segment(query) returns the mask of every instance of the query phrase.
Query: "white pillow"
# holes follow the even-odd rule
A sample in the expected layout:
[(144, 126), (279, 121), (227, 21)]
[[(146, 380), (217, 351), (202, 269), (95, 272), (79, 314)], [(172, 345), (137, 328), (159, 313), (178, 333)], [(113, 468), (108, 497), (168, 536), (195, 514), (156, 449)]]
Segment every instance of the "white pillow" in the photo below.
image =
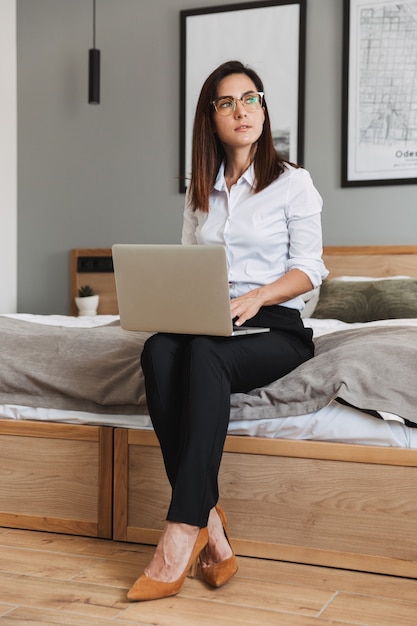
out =
[(349, 281), (374, 281), (389, 280), (404, 279), (408, 279), (412, 277), (408, 276), (399, 276), (394, 276), (377, 277), (355, 276), (340, 276), (332, 278), (332, 280)]

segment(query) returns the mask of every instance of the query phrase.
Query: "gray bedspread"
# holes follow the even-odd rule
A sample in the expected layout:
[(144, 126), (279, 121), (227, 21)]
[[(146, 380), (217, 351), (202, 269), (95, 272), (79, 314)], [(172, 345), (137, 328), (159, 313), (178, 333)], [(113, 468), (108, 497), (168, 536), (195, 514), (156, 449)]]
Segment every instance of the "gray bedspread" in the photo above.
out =
[(314, 411), (324, 407), (337, 397), (362, 410), (382, 411), (396, 414), (417, 424), (417, 327), (407, 326), (390, 327), (386, 326), (346, 330), (322, 336), (315, 340), (316, 355), (283, 378), (265, 387), (243, 394), (234, 394), (233, 401), (235, 408), (234, 416), (243, 419), (253, 419), (260, 415), (264, 418), (296, 416)]
[(138, 407), (146, 405), (144, 382), (140, 364), (140, 357), (144, 343), (149, 334), (123, 331), (118, 322), (92, 328), (79, 328), (44, 325), (0, 316), (0, 404), (13, 404), (35, 407), (95, 412), (99, 413), (133, 415), (138, 413)]
[[(135, 414), (147, 411), (143, 377), (140, 366), (140, 356), (144, 342), (150, 334), (123, 331), (118, 323), (90, 328), (61, 327), (42, 325), (0, 316), (0, 404), (14, 404), (27, 406), (108, 413)], [(231, 419), (256, 419), (295, 416), (318, 410), (338, 396), (357, 408), (391, 412), (417, 423), (417, 327), (409, 326), (363, 328), (340, 331), (316, 338), (316, 356), (283, 378), (265, 387), (246, 393), (231, 394)]]

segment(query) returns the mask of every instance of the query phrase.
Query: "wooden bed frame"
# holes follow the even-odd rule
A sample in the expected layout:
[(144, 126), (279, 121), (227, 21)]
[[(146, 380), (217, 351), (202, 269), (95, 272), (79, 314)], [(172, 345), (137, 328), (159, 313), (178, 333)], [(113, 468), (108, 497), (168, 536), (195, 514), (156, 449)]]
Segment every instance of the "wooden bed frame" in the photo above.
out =
[[(233, 545), (238, 554), (417, 577), (417, 540), (414, 536), (412, 519), (417, 522), (417, 451), (354, 445), (228, 436), (220, 474), (221, 501), (227, 511)], [(169, 490), (156, 437), (152, 432), (116, 428), (114, 435), (114, 539), (154, 544), (158, 540), (169, 501)], [(350, 275), (381, 276), (404, 275), (417, 276), (417, 247), (412, 246), (372, 247), (331, 247), (324, 250), (324, 259), (331, 276)]]
[[(417, 450), (305, 441), (276, 440), (228, 435), (220, 475), (221, 501), (228, 513), (231, 539), (237, 554), (382, 573), (417, 578), (417, 538), (414, 531), (417, 524)], [(156, 543), (163, 525), (169, 494), (160, 451), (153, 432), (129, 429), (63, 425), (3, 420), (0, 424), (0, 444), (10, 457), (0, 463), (0, 525), (106, 537), (133, 542)], [(417, 246), (325, 247), (324, 260), (332, 276), (343, 275), (387, 276), (394, 275), (417, 276)], [(118, 313), (112, 272), (79, 272), (77, 258), (91, 257), (93, 263), (112, 255), (109, 249), (72, 250), (71, 301), (80, 284), (92, 284), (105, 306), (99, 313)], [(64, 452), (57, 451), (57, 438)], [(107, 501), (113, 496), (112, 507)]]

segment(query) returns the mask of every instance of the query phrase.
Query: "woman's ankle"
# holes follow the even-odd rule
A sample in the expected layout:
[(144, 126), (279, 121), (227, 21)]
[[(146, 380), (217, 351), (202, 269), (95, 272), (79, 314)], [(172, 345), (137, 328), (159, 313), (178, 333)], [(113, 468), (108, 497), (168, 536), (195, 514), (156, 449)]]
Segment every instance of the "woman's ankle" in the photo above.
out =
[(182, 573), (187, 565), (189, 559), (195, 544), (200, 528), (186, 524), (167, 521), (151, 561), (145, 569), (145, 574), (150, 578), (163, 582), (171, 582), (176, 580)]
[(201, 563), (203, 567), (218, 563), (232, 556), (233, 552), (228, 540), (225, 534), (222, 522), (215, 508), (212, 508), (210, 512), (208, 523), (209, 540), (208, 544), (201, 554)]

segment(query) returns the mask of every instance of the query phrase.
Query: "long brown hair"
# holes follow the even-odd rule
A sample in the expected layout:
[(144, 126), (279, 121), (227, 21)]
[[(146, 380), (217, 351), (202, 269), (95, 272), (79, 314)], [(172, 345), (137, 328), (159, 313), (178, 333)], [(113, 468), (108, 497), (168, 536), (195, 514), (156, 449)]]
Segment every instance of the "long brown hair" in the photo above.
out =
[[(219, 84), (223, 79), (232, 74), (245, 74), (252, 80), (256, 87), (257, 91), (264, 91), (263, 83), (255, 71), (238, 61), (229, 61), (222, 64), (212, 72), (203, 84), (197, 104), (194, 121), (192, 143), (192, 173), (189, 191), (189, 200), (194, 210), (198, 209), (207, 213), (209, 209), (209, 196), (212, 189), (220, 166), (225, 157), (225, 151), (214, 130), (212, 117), (214, 109), (211, 103), (217, 96), (217, 89)], [(283, 173), (286, 162), (274, 147), (268, 110), (264, 98), (265, 119), (262, 132), (258, 140), (253, 162), (255, 175), (254, 192), (260, 192)]]

